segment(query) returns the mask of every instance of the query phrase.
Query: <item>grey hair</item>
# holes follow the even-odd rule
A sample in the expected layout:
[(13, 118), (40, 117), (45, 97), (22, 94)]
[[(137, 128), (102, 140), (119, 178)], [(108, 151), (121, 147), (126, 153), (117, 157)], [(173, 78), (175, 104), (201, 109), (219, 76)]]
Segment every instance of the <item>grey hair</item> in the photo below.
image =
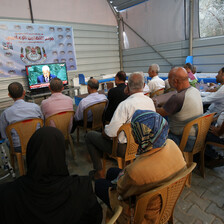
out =
[(46, 65), (42, 67), (42, 71), (50, 71), (50, 68)]
[(159, 65), (157, 64), (154, 64), (150, 65), (150, 66), (152, 70), (153, 71), (157, 73), (159, 73), (160, 69)]
[(136, 73), (132, 73), (129, 77), (128, 81), (128, 85), (130, 92), (141, 91), (143, 90), (144, 86), (144, 77), (143, 73), (139, 72), (134, 72)]

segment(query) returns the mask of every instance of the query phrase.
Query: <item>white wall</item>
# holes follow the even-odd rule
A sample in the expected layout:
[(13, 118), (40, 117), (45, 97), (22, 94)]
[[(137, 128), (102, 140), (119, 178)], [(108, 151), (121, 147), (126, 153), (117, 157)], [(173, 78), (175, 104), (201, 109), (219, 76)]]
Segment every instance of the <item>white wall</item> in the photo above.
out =
[[(83, 23), (94, 24), (109, 25), (116, 26), (117, 24), (116, 19), (113, 14), (106, 0), (31, 0), (34, 20), (42, 20), (59, 21), (70, 22)], [(0, 17), (12, 18), (31, 19), (30, 14), (28, 0), (0, 0)]]

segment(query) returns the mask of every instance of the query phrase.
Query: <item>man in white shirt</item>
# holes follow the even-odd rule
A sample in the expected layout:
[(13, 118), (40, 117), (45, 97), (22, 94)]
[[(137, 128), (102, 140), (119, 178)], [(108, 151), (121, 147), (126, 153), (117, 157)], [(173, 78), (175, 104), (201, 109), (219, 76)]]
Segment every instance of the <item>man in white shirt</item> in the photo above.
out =
[(216, 116), (220, 115), (220, 114), (224, 109), (224, 72), (224, 67), (220, 69), (216, 77), (216, 82), (221, 84), (221, 87), (215, 92), (203, 92), (201, 93), (202, 99), (203, 104), (210, 104), (210, 106), (208, 108), (208, 109), (205, 114), (207, 114), (215, 112), (218, 114)]
[(165, 84), (164, 80), (160, 79), (158, 75), (160, 68), (158, 64), (153, 64), (149, 66), (149, 70), (148, 71), (149, 77), (151, 77), (151, 79), (148, 84), (149, 88), (149, 91), (151, 94), (160, 89), (161, 89), (165, 88)]
[[(99, 87), (99, 81), (93, 78), (88, 79), (87, 88), (89, 95), (80, 101), (80, 102), (75, 113), (74, 119), (73, 122), (73, 126), (71, 132), (75, 132), (74, 131), (78, 125), (83, 125), (83, 111), (88, 107), (97, 103), (102, 102), (107, 100), (107, 97), (103, 94), (99, 94), (97, 91)], [(89, 111), (87, 121), (91, 123), (92, 121), (92, 115), (91, 111)]]
[[(127, 87), (125, 91), (130, 95), (128, 98), (120, 103), (115, 111), (113, 116), (109, 124), (105, 126), (105, 133), (101, 133), (93, 131), (88, 132), (85, 138), (88, 150), (93, 163), (93, 166), (95, 170), (94, 178), (96, 179), (103, 178), (104, 176), (102, 168), (101, 157), (102, 152), (106, 152), (111, 154), (112, 150), (112, 145), (113, 143), (112, 138), (117, 136), (117, 131), (123, 124), (132, 122), (130, 121), (134, 113), (137, 109), (145, 110), (149, 110), (156, 111), (152, 100), (148, 97), (143, 94), (144, 82), (144, 76), (140, 73), (134, 73), (129, 76)], [(123, 135), (119, 135), (119, 143), (126, 143), (126, 138), (123, 133)], [(117, 153), (122, 157), (125, 153), (124, 150)]]

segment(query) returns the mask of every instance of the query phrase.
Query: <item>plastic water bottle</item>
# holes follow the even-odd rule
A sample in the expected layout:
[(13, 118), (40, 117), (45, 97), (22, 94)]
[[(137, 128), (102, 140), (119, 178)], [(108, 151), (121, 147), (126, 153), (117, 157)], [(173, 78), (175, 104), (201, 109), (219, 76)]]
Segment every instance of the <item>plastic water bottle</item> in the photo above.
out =
[(108, 84), (104, 83), (104, 93), (107, 94), (108, 92), (107, 85)]
[(144, 76), (144, 81), (146, 85), (147, 83), (147, 76)]
[(204, 83), (203, 79), (201, 79), (199, 87), (200, 91), (203, 92), (204, 90)]

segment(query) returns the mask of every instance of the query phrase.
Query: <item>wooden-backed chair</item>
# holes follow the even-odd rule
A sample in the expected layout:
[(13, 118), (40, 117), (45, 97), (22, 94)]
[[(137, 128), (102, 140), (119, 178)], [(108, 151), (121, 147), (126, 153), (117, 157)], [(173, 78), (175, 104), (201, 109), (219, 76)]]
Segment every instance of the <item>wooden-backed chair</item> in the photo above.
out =
[[(40, 118), (31, 118), (33, 119), (28, 119), (13, 123), (13, 124), (8, 125), (6, 129), (6, 133), (10, 143), (10, 158), (12, 167), (15, 169), (15, 162), (14, 157), (18, 158), (17, 159), (20, 176), (25, 175), (25, 171), (24, 158), (26, 154), (26, 150), (28, 142), (30, 138), (36, 130), (39, 127), (37, 126), (42, 127), (43, 125), (43, 120)], [(15, 152), (13, 145), (13, 141), (11, 133), (12, 129), (14, 129), (17, 133), (19, 137), (20, 141), (21, 148), (21, 152)]]
[(175, 91), (175, 88), (170, 88), (172, 87), (169, 88), (165, 90), (164, 89), (164, 93), (169, 93), (167, 92)]
[(109, 221), (106, 221), (106, 224), (112, 224), (116, 223), (116, 221), (119, 217), (122, 212), (123, 208), (122, 206), (118, 205), (115, 210), (114, 214), (110, 219)]
[(159, 214), (158, 223), (162, 224), (169, 223), (174, 223), (173, 218), (173, 214), (176, 203), (184, 188), (186, 182), (193, 169), (195, 168), (196, 164), (197, 163), (191, 163), (186, 170), (182, 172), (175, 177), (171, 180), (165, 183), (161, 186), (142, 194), (136, 198), (136, 203), (134, 217), (134, 223), (141, 223), (144, 219), (145, 212), (147, 208), (147, 206), (150, 200), (157, 195), (160, 195), (162, 204), (161, 209)]
[[(98, 130), (102, 129), (103, 131), (103, 115), (107, 102), (108, 101), (104, 101), (92, 105), (86, 108), (83, 112), (83, 126), (79, 125), (77, 127), (77, 141), (79, 144), (79, 129), (81, 128), (85, 130), (86, 132), (89, 130)], [(91, 127), (88, 126), (88, 122), (87, 117), (88, 119), (88, 112), (91, 111), (92, 115), (92, 123)]]
[[(137, 152), (138, 146), (138, 144), (136, 144), (134, 138), (132, 134), (131, 125), (132, 124), (129, 123), (122, 125), (119, 129), (117, 133), (117, 137), (114, 137), (113, 139), (113, 143), (112, 154), (108, 156), (117, 160), (118, 166), (121, 170), (122, 169), (129, 163), (133, 162), (134, 159)], [(127, 146), (126, 144), (125, 154), (124, 158), (118, 157), (117, 153), (118, 145), (118, 137), (121, 132), (125, 132), (124, 133), (127, 139)], [(106, 158), (107, 154), (105, 153), (104, 152), (103, 159), (103, 166), (104, 174), (106, 171)]]
[(57, 128), (63, 133), (65, 140), (69, 142), (73, 157), (75, 160), (75, 153), (74, 146), (72, 138), (70, 134), (70, 129), (69, 129), (72, 124), (74, 115), (74, 111), (64, 111), (59, 113), (58, 113), (48, 117), (45, 122), (45, 126), (53, 126)]
[[(189, 122), (184, 128), (181, 141), (179, 147), (181, 150), (184, 156), (187, 163), (189, 163), (193, 162), (193, 155), (197, 153), (200, 153), (200, 172), (203, 178), (205, 176), (204, 163), (204, 157), (205, 141), (207, 133), (209, 129), (215, 113), (210, 113), (212, 114), (205, 115), (197, 118)], [(194, 126), (198, 127), (197, 128), (196, 139), (193, 148), (191, 152), (184, 152), (188, 139), (189, 134), (191, 129)], [(191, 175), (186, 183), (190, 186), (191, 179)]]
[[(170, 223), (170, 224), (174, 223), (174, 219), (173, 215), (175, 206), (177, 201), (181, 194), (183, 190), (187, 180), (192, 171), (195, 167), (197, 163), (191, 163), (190, 165), (189, 163), (187, 169), (184, 170), (175, 176), (175, 177), (168, 181), (163, 183), (162, 185), (149, 191), (136, 196), (136, 201), (135, 206), (133, 212), (134, 213), (129, 216), (133, 217), (131, 221), (131, 223), (146, 223), (145, 216), (145, 214), (148, 208), (148, 205), (153, 198), (154, 200), (156, 196), (160, 196), (161, 200), (161, 205), (158, 218), (157, 223), (161, 224)], [(117, 215), (117, 211), (119, 207), (120, 206), (116, 207), (115, 212), (116, 218), (120, 218)], [(111, 213), (107, 212), (107, 215)]]
[(224, 149), (224, 144), (216, 143), (217, 142), (206, 141), (205, 145), (205, 149), (207, 145), (211, 145), (219, 148)]
[(164, 94), (164, 88), (162, 88), (150, 94), (150, 96), (151, 98), (155, 96), (158, 96)]

